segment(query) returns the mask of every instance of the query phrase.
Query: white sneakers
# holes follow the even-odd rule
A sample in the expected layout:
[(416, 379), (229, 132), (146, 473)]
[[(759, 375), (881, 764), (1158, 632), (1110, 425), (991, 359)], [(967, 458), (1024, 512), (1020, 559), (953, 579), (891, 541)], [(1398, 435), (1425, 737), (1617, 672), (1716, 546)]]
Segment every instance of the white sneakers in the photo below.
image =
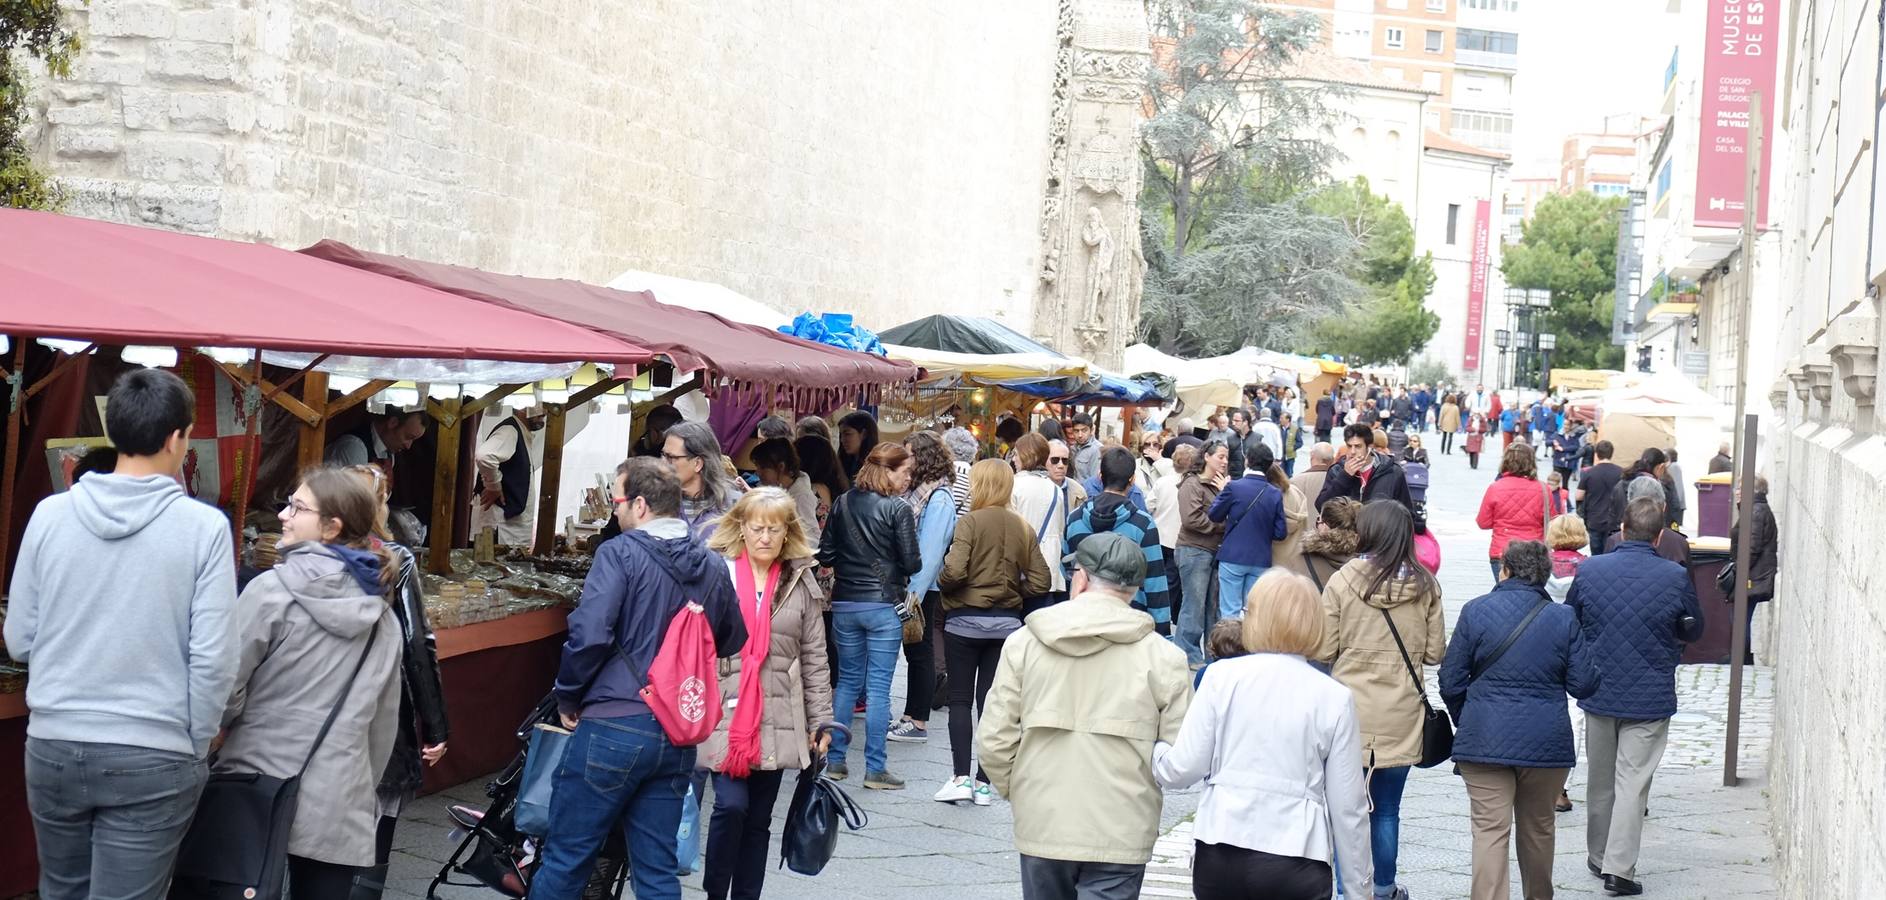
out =
[(973, 780), (967, 775), (953, 779), (945, 784), (934, 796), (935, 801), (955, 804), (969, 800), (979, 807), (986, 807), (992, 804), (994, 795), (991, 786), (985, 782)]
[(970, 777), (964, 776), (949, 780), (934, 796), (934, 801), (948, 803), (957, 803), (974, 799), (975, 787)]

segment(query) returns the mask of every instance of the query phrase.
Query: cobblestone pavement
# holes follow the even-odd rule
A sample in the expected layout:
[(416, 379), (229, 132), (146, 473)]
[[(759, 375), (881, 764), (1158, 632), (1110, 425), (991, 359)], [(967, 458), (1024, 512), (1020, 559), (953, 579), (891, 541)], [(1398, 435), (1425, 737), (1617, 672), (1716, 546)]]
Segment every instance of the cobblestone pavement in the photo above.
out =
[[(1651, 896), (1709, 900), (1774, 897), (1765, 777), (1773, 686), (1771, 670), (1749, 669), (1743, 711), (1742, 787), (1723, 788), (1720, 768), (1728, 682), (1727, 667), (1691, 666), (1678, 672), (1681, 711), (1673, 722), (1669, 748), (1654, 784), (1640, 873)], [(872, 817), (866, 829), (841, 836), (834, 861), (817, 879), (769, 869), (766, 896), (784, 898), (877, 898), (970, 900), (1021, 897), (1009, 807), (999, 799), (991, 808), (937, 804), (930, 797), (951, 772), (946, 713), (938, 712), (927, 744), (891, 744), (891, 768), (910, 782), (904, 792), (866, 792), (854, 780), (846, 787)], [(1404, 797), (1399, 878), (1417, 898), (1464, 897), (1471, 876), (1468, 801), (1459, 779), (1445, 767), (1414, 772)], [(1492, 577), (1485, 567), (1486, 535), (1473, 524), (1480, 497), (1497, 464), (1483, 456), (1480, 471), (1468, 470), (1463, 456), (1434, 454), (1430, 522), (1444, 549), (1441, 576), (1450, 628), (1466, 601), (1488, 590)], [(400, 826), (389, 896), (424, 896), (427, 883), (449, 852), (445, 807), (454, 801), (483, 805), (482, 782), (473, 782), (416, 802)], [(1142, 894), (1147, 897), (1189, 897), (1190, 821), (1199, 795), (1194, 791), (1168, 793), (1158, 847)], [(1561, 896), (1603, 896), (1584, 868), (1584, 774), (1582, 768), (1571, 777), (1575, 811), (1561, 815), (1555, 881)], [(447, 888), (440, 897), (496, 897), (488, 890)], [(702, 896), (696, 874), (682, 879), (686, 897)], [(901, 667), (895, 694), (903, 695)]]

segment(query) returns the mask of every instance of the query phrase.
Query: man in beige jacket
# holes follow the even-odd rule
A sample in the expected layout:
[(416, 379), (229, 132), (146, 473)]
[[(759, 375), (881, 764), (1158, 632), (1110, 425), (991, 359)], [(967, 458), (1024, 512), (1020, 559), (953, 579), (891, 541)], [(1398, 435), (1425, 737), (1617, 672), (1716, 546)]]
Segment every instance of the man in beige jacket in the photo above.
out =
[(1105, 533), (1088, 537), (1078, 548), (1070, 601), (1034, 612), (1004, 646), (978, 729), (978, 753), (993, 787), (1011, 802), (1025, 900), (1131, 900), (1137, 898), (1158, 830), (1162, 796), (1150, 770), (1154, 742), (1175, 740), (1192, 694), (1184, 653), (1155, 633), (1151, 617), (1129, 606), (1146, 574), (1142, 548), (1120, 535)]

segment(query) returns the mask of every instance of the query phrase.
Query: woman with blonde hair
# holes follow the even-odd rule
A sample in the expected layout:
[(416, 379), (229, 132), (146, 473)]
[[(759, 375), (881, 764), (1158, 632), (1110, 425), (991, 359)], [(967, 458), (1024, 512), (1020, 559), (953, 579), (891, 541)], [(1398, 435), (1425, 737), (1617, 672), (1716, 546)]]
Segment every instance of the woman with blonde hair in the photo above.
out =
[(1370, 880), (1368, 797), (1358, 759), (1361, 754), (1358, 719), (1350, 690), (1312, 667), (1308, 660), (1324, 642), (1325, 614), (1314, 586), (1302, 576), (1274, 568), (1260, 577), (1246, 599), (1241, 640), (1249, 655), (1215, 661), (1206, 671), (1175, 744), (1155, 744), (1152, 771), (1162, 786), (1175, 790), (1206, 781), (1195, 822), (1194, 895), (1202, 900), (1242, 900), (1246, 898), (1328, 898), (1334, 874), (1350, 897), (1366, 897)]
[(949, 703), (953, 776), (933, 798), (940, 802), (972, 801), (978, 806), (988, 806), (994, 797), (985, 773), (971, 779), (970, 754), (973, 741), (971, 703), (980, 711), (991, 685), (1005, 639), (1021, 627), (1024, 598), (1045, 594), (1050, 583), (1049, 565), (1041, 553), (1032, 528), (1008, 508), (1016, 478), (1006, 461), (992, 459), (979, 462), (970, 469), (970, 512), (958, 520), (939, 576)]
[(411, 550), (392, 540), (387, 524), (390, 484), (384, 468), (367, 463), (346, 469), (367, 484), (377, 501), (373, 538), (399, 562), (391, 596), (392, 608), (401, 629), (402, 654), (399, 726), (393, 751), (376, 790), (380, 809), (373, 868), (358, 877), (353, 898), (367, 900), (382, 896), (390, 864), (393, 838), (402, 807), (412, 800), (423, 781), (423, 766), (435, 765), (446, 753), (449, 728), (434, 634), (425, 614), (420, 578)]
[(721, 693), (735, 703), (700, 750), (699, 765), (714, 772), (714, 805), (708, 830), (703, 888), (710, 898), (759, 897), (764, 880), (772, 814), (785, 771), (804, 769), (829, 748), (833, 709), (821, 606), (823, 597), (815, 576), (817, 564), (794, 497), (778, 487), (766, 487), (747, 492), (721, 519), (707, 546), (726, 558), (749, 638), (738, 657), (722, 669)]
[[(396, 741), (400, 704), (401, 629), (388, 600), (399, 571), (398, 559), (372, 538), (380, 506), (372, 488), (355, 474), (336, 466), (310, 469), (278, 515), (282, 523), (281, 562), (249, 583), (237, 602), (245, 611), (235, 688), (223, 715), (224, 738), (211, 771), (301, 778), (300, 798), (288, 839), (288, 881), (293, 896), (313, 900), (350, 897), (356, 876), (376, 864), (376, 831), (382, 815), (376, 793)], [(309, 723), (329, 723), (316, 731)]]

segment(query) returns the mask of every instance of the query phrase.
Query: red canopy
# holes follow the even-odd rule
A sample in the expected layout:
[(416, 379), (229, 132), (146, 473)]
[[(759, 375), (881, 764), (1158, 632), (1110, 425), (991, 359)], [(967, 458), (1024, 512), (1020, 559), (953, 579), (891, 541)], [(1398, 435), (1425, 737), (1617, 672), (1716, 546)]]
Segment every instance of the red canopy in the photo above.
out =
[(504, 308), (535, 313), (586, 326), (658, 351), (682, 371), (708, 370), (703, 386), (710, 394), (723, 387), (808, 409), (843, 402), (855, 391), (873, 394), (884, 386), (913, 381), (919, 373), (913, 364), (801, 340), (757, 326), (731, 322), (716, 315), (664, 304), (647, 292), (622, 291), (568, 280), (499, 275), (473, 269), (367, 252), (333, 241), (323, 241), (301, 252), (312, 256), (447, 291)]
[(541, 315), (499, 307), (265, 245), (208, 238), (35, 211), (0, 209), (0, 332), (23, 337), (62, 337), (110, 343), (168, 346), (221, 346), (363, 356), (637, 365), (653, 361), (655, 352), (630, 342)]

